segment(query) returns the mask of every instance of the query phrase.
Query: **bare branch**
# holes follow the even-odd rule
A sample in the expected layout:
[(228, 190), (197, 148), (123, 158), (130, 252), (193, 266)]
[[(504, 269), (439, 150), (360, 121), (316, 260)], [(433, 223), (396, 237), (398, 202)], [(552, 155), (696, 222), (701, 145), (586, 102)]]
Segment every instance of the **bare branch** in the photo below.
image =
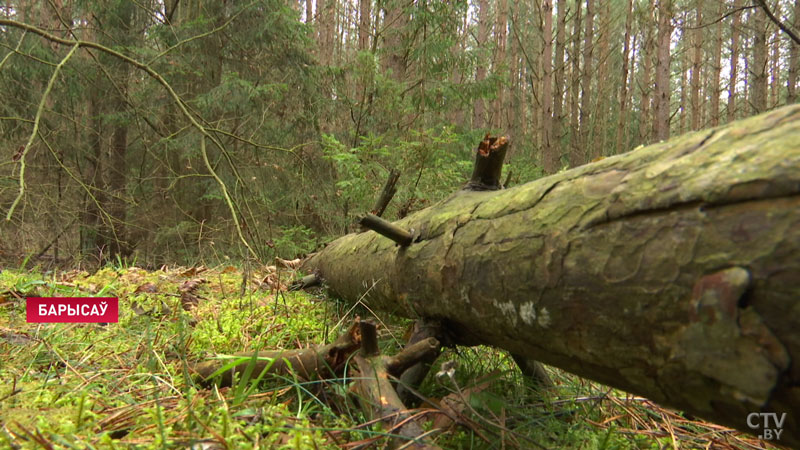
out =
[(755, 0), (758, 4), (764, 11), (771, 21), (774, 23), (785, 33), (793, 40), (796, 45), (800, 45), (800, 37), (785, 25), (783, 24), (781, 20), (777, 18), (769, 8), (764, 0)]
[(14, 211), (24, 195), (25, 191), (25, 175), (26, 163), (25, 158), (29, 151), (35, 138), (38, 134), (39, 126), (46, 102), (61, 69), (80, 47), (76, 42), (67, 54), (56, 67), (48, 82), (37, 109), (34, 120), (33, 129), (19, 159), (20, 166), (19, 183), (19, 188), (18, 193), (10, 207), (6, 215), (6, 221), (10, 221)]
[[(148, 65), (112, 49), (92, 41), (65, 39), (47, 32), (37, 27), (10, 19), (0, 19), (0, 26), (10, 26), (31, 32), (53, 42), (74, 47), (70, 55), (78, 48), (83, 47), (95, 49), (108, 54), (138, 68), (154, 79), (165, 89), (184, 115), (190, 122), (203, 136), (201, 143), (201, 152), (207, 168), (215, 180), (219, 185), (234, 222), (238, 237), (248, 251), (255, 259), (259, 257), (244, 237), (235, 206), (230, 196), (226, 185), (216, 173), (209, 162), (205, 146), (205, 138), (210, 139), (220, 151), (227, 155), (226, 150), (220, 141), (201, 124), (188, 109), (186, 104), (165, 79)], [(12, 213), (21, 196), (21, 192), (9, 211), (7, 218), (9, 221)], [(24, 190), (22, 178), (20, 180), (21, 190)], [(36, 135), (36, 129), (32, 135)]]

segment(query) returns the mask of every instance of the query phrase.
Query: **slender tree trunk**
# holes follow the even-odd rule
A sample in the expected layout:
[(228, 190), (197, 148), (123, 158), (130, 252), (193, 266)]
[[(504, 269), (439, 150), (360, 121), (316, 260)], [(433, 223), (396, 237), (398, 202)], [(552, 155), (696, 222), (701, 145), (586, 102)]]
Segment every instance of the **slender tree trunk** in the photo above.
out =
[(370, 48), (369, 39), (370, 39), (371, 21), (371, 0), (359, 0), (359, 4), (360, 8), (359, 13), (358, 46), (359, 51), (365, 51)]
[(578, 152), (580, 151), (579, 128), (579, 119), (580, 115), (579, 110), (580, 82), (580, 44), (581, 38), (582, 0), (575, 0), (575, 18), (572, 30), (572, 50), (570, 55), (571, 69), (570, 110), (570, 138), (569, 161), (572, 167), (579, 165)]
[(558, 156), (560, 166), (561, 150), (561, 143), (564, 115), (563, 111), (565, 80), (565, 63), (564, 59), (566, 40), (565, 42), (566, 30), (566, 18), (567, 0), (558, 0), (556, 4), (557, 10), (557, 25), (554, 68), (554, 92), (553, 115), (553, 122), (552, 143)]
[[(537, 37), (531, 39), (532, 43), (529, 53), (536, 57), (529, 68), (530, 90), (531, 101), (529, 105), (531, 118), (529, 130), (531, 142), (536, 143), (537, 152), (542, 148), (541, 116), (540, 111), (541, 106), (543, 62), (541, 56), (543, 50), (541, 38)], [(540, 4), (535, 10), (533, 20), (535, 24), (531, 21), (530, 28), (541, 29), (541, 24), (542, 18)], [(542, 155), (538, 154), (536, 156), (540, 157)]]
[[(720, 95), (721, 91), (720, 87), (722, 48), (722, 43), (723, 39), (722, 35), (723, 25), (723, 21), (719, 21), (715, 26), (715, 30), (714, 51), (710, 84), (711, 105), (710, 118), (710, 125), (714, 127), (718, 126), (720, 122)], [(717, 16), (721, 17), (724, 13), (726, 6), (724, 2), (719, 2)]]
[[(731, 24), (731, 32), (730, 59), (729, 64), (730, 70), (728, 90), (727, 115), (727, 121), (732, 122), (736, 117), (736, 104), (737, 82), (739, 55), (739, 31), (741, 20), (741, 11), (737, 11), (733, 16)], [(738, 10), (741, 6), (742, 0), (734, 0), (733, 9)]]
[(615, 152), (618, 154), (623, 152), (623, 144), (624, 130), (626, 129), (628, 120), (627, 113), (629, 60), (631, 33), (631, 28), (633, 17), (633, 0), (627, 0), (626, 5), (626, 13), (625, 32), (623, 44), (623, 53), (622, 68), (621, 85), (619, 93), (619, 114), (616, 132), (615, 147)]
[(559, 166), (557, 151), (552, 141), (553, 100), (552, 91), (553, 78), (552, 63), (552, 0), (543, 0), (542, 5), (542, 38), (543, 42), (542, 61), (542, 74), (541, 127), (542, 132), (543, 166), (545, 173), (550, 174), (554, 173), (558, 170)]
[(642, 24), (642, 49), (640, 55), (642, 70), (642, 76), (640, 85), (641, 97), (641, 116), (639, 119), (639, 139), (641, 144), (649, 143), (650, 139), (651, 121), (651, 112), (650, 110), (652, 98), (652, 76), (653, 40), (653, 35), (652, 31), (655, 25), (653, 20), (654, 4), (654, 0), (649, 0), (644, 13), (645, 19)]
[[(681, 66), (680, 89), (680, 103), (679, 126), (679, 130), (681, 134), (687, 131), (686, 125), (687, 125), (689, 89), (690, 66), (689, 62), (691, 54), (688, 47), (684, 47), (680, 57)], [(684, 25), (688, 23), (686, 20), (688, 14), (684, 13), (683, 21)], [(683, 37), (685, 38), (687, 31), (685, 28), (681, 32)]]
[[(453, 22), (453, 31), (454, 41), (451, 47), (451, 51), (453, 55), (464, 54), (466, 47), (467, 26), (466, 22), (469, 11), (464, 11), (463, 16), (459, 16), (458, 21)], [(447, 113), (448, 120), (451, 124), (455, 124), (463, 127), (471, 125), (464, 122), (464, 108), (462, 102), (456, 98), (450, 101)], [(450, 82), (454, 87), (461, 84), (465, 83), (468, 77), (464, 74), (459, 65), (454, 64), (450, 74)]]
[[(628, 88), (626, 94), (627, 99), (626, 103), (629, 105), (629, 109), (633, 109), (633, 95), (635, 90), (634, 88), (636, 81), (636, 70), (629, 70), (628, 81)], [(624, 127), (623, 145), (622, 149), (619, 153), (623, 152), (638, 145), (638, 138), (634, 140), (637, 145), (631, 145), (631, 135), (633, 128), (627, 120)], [(630, 58), (629, 64), (632, 69), (638, 56), (637, 47), (637, 33), (632, 31), (632, 36)]]
[(408, 13), (404, 8), (405, 2), (402, 0), (390, 0), (384, 6), (384, 14), (385, 20), (382, 27), (382, 32), (384, 36), (383, 50), (384, 56), (383, 63), (384, 69), (392, 72), (392, 79), (398, 82), (402, 82), (406, 80), (406, 48), (405, 35), (408, 23)]
[[(532, 101), (529, 94), (530, 84), (528, 81), (530, 77), (530, 67), (526, 63), (521, 65), (520, 70), (520, 84), (521, 82), (520, 97), (521, 101), (520, 106), (520, 113), (521, 121), (520, 125), (521, 129), (521, 134), (529, 141), (534, 141), (534, 140), (529, 133), (529, 127), (535, 124), (536, 118), (536, 114), (532, 114), (531, 121), (528, 120), (528, 113), (531, 109)], [(513, 146), (511, 150), (513, 153)]]
[(326, 48), (329, 53), (328, 58), (329, 65), (336, 65), (338, 53), (338, 14), (339, 0), (327, 0), (326, 5), (326, 10), (325, 15), (326, 19), (325, 23), (326, 31)]
[[(114, 126), (112, 138), (111, 155), (109, 169), (111, 173), (109, 184), (112, 201), (110, 211), (113, 221), (113, 237), (110, 255), (128, 256), (132, 250), (131, 243), (127, 242), (126, 223), (126, 205), (124, 200), (127, 196), (126, 192), (127, 176), (128, 124)], [(125, 103), (116, 103), (118, 113), (125, 113)]]
[[(495, 34), (496, 46), (494, 58), (494, 72), (499, 74), (507, 62), (507, 55), (506, 48), (507, 44), (508, 8), (508, 4), (507, 0), (498, 0), (497, 5), (497, 16), (495, 24)], [(497, 96), (494, 103), (492, 118), (494, 128), (502, 129), (508, 126), (507, 120), (504, 120), (508, 108), (505, 102), (505, 85), (501, 83), (498, 87)]]
[(658, 40), (657, 47), (654, 114), (654, 138), (658, 140), (665, 140), (669, 138), (670, 132), (670, 64), (671, 60), (670, 49), (672, 26), (672, 0), (660, 0), (658, 7)]
[(329, 19), (328, 14), (328, 2), (335, 0), (316, 0), (316, 5), (315, 32), (317, 39), (318, 61), (323, 65), (327, 65), (329, 60), (329, 51), (327, 39), (327, 30)]
[[(489, 17), (489, 10), (490, 6), (488, 0), (480, 0), (479, 3), (478, 29), (477, 44), (479, 54), (478, 63), (476, 71), (476, 82), (479, 83), (486, 79), (488, 59), (484, 57), (488, 40), (490, 28)], [(476, 129), (481, 129), (485, 127), (486, 123), (486, 111), (485, 100), (479, 97), (474, 103), (473, 126)]]
[(702, 23), (703, 19), (702, 10), (703, 0), (695, 0), (695, 19), (694, 23), (695, 29), (693, 32), (693, 57), (691, 77), (691, 105), (692, 109), (691, 118), (691, 130), (697, 130), (701, 128), (701, 108), (700, 104), (701, 86), (701, 65), (703, 61), (703, 32)]
[[(781, 41), (782, 31), (770, 21), (768, 29), (772, 29), (771, 38), (771, 44), (772, 56), (770, 59), (770, 77), (769, 81), (770, 93), (770, 99), (768, 107), (771, 109), (777, 107), (779, 103), (779, 92), (781, 84), (780, 59)], [(776, 17), (780, 17), (780, 2), (776, 1), (774, 5), (773, 13)]]
[[(525, 65), (520, 63), (520, 54), (519, 43), (516, 38), (513, 38), (513, 33), (518, 33), (518, 31), (512, 29), (512, 39), (510, 39), (511, 51), (510, 77), (512, 90), (511, 126), (512, 128), (511, 135), (520, 139), (524, 139), (522, 123), (526, 122), (522, 107), (523, 102), (522, 95), (524, 80), (521, 80), (520, 68)], [(518, 4), (513, 2), (512, 17), (509, 26), (515, 28), (520, 16)]]
[[(798, 74), (800, 71), (800, 44), (790, 40), (789, 58), (788, 63), (787, 88), (787, 104), (794, 104), (797, 100), (797, 86)], [(795, 1), (793, 11), (793, 21), (795, 30), (800, 30), (800, 1)]]
[(767, 72), (768, 50), (766, 38), (766, 16), (762, 8), (754, 8), (751, 13), (751, 28), (753, 31), (752, 62), (750, 66), (749, 82), (750, 90), (750, 102), (753, 115), (766, 111), (767, 107)]
[(104, 85), (100, 82), (102, 75), (97, 71), (95, 89), (90, 90), (88, 110), (89, 124), (87, 139), (89, 150), (85, 165), (86, 169), (83, 178), (93, 194), (93, 198), (86, 195), (81, 230), (81, 250), (84, 257), (92, 255), (107, 254), (109, 245), (107, 224), (102, 212), (107, 206), (107, 190), (103, 178), (105, 162), (102, 139), (103, 132), (102, 115), (102, 94), (98, 88)]
[(744, 105), (748, 105), (751, 100), (752, 89), (751, 88), (752, 79), (751, 66), (752, 66), (751, 59), (747, 57), (752, 49), (752, 45), (749, 39), (745, 36), (743, 36), (742, 43), (742, 49), (741, 54), (743, 55), (742, 59), (743, 65), (743, 80), (742, 99)]
[(610, 2), (601, 2), (597, 13), (598, 25), (597, 62), (597, 83), (595, 99), (596, 103), (593, 113), (595, 125), (592, 130), (593, 142), (589, 159), (594, 160), (604, 155), (608, 150), (608, 139), (613, 122), (614, 115), (609, 110), (609, 100), (614, 97), (613, 84), (603, 80), (608, 80), (610, 55), (609, 46), (609, 36), (611, 32)]
[[(585, 163), (589, 148), (590, 122), (590, 112), (592, 95), (591, 80), (592, 82), (593, 59), (594, 46), (593, 42), (594, 36), (594, 0), (586, 0), (586, 9), (583, 56), (583, 66), (581, 86), (580, 123), (580, 148), (575, 157), (576, 165), (580, 165)], [(595, 145), (591, 145), (593, 151)]]
[[(95, 187), (99, 188), (94, 193), (98, 204), (90, 204), (90, 209), (96, 217), (98, 241), (94, 243), (95, 251), (99, 248), (104, 259), (116, 256), (127, 256), (131, 249), (126, 240), (126, 203), (128, 132), (126, 96), (130, 67), (101, 53), (97, 60), (105, 66), (112, 79), (108, 79), (105, 73), (99, 72), (93, 90), (94, 94), (90, 97), (93, 129), (90, 138), (91, 146), (93, 150)], [(111, 10), (98, 12), (95, 18), (98, 28), (104, 31), (99, 41), (106, 45), (132, 45), (134, 42), (132, 33), (136, 8), (132, 3), (122, 2), (114, 5)]]

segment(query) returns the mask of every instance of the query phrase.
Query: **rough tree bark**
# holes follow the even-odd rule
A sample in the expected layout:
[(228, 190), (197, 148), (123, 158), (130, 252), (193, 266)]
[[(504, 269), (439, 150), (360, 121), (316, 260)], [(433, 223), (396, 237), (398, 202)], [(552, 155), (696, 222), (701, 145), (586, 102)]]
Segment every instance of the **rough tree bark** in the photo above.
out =
[(616, 154), (623, 152), (623, 143), (624, 131), (629, 120), (627, 112), (628, 105), (627, 101), (629, 92), (628, 85), (629, 63), (630, 58), (631, 30), (633, 19), (633, 0), (627, 0), (626, 7), (625, 33), (623, 43), (623, 55), (621, 83), (619, 94), (619, 111), (614, 150), (613, 153)]
[(670, 101), (670, 65), (671, 59), (670, 48), (672, 29), (672, 21), (673, 9), (672, 0), (658, 0), (658, 26), (655, 77), (655, 88), (653, 104), (653, 135), (656, 140), (665, 140), (669, 138), (671, 110)]
[(557, 147), (554, 143), (554, 139), (552, 135), (553, 113), (553, 93), (552, 89), (553, 77), (552, 50), (552, 13), (553, 5), (552, 0), (544, 0), (541, 5), (542, 11), (542, 39), (543, 43), (542, 58), (542, 87), (541, 118), (542, 146), (542, 164), (545, 174), (551, 174), (558, 171), (560, 163)]
[[(494, 51), (494, 61), (493, 70), (500, 74), (507, 62), (507, 54), (506, 50), (508, 21), (508, 4), (507, 0), (498, 0), (495, 27), (495, 35), (496, 47)], [(506, 85), (500, 84), (497, 89), (497, 95), (493, 103), (492, 120), (492, 126), (496, 128), (508, 127), (508, 122), (504, 120), (504, 113), (508, 107), (505, 98)]]
[[(479, 5), (479, 11), (477, 45), (478, 48), (485, 48), (488, 38), (490, 29), (489, 18), (489, 4), (488, 0), (480, 0)], [(473, 113), (473, 127), (479, 129), (485, 127), (485, 116), (486, 106), (484, 98), (480, 98), (475, 101)], [(486, 60), (482, 60), (477, 66), (476, 71), (476, 83), (481, 83), (486, 77), (487, 72), (486, 65)]]
[[(797, 87), (796, 87), (798, 75), (800, 71), (800, 44), (792, 41), (789, 45), (790, 45), (787, 80), (787, 95), (786, 100), (787, 104), (791, 104), (795, 102), (797, 97), (796, 93)], [(794, 29), (800, 30), (800, 2), (796, 2), (794, 6), (794, 15), (793, 19), (794, 23)]]
[(581, 0), (576, 0), (574, 5), (575, 11), (575, 17), (572, 28), (572, 50), (569, 57), (571, 68), (571, 89), (569, 89), (570, 121), (570, 141), (569, 158), (570, 166), (574, 167), (580, 165), (579, 155), (581, 150), (579, 135), (579, 117), (580, 111), (579, 106), (581, 73), (580, 72), (580, 48), (582, 9), (582, 4)]
[(702, 10), (703, 4), (702, 0), (696, 0), (695, 19), (695, 29), (693, 35), (693, 48), (691, 78), (691, 106), (692, 110), (691, 121), (691, 130), (694, 131), (701, 128), (701, 110), (700, 101), (701, 88), (700, 75), (703, 59), (703, 44), (704, 40), (703, 36), (704, 28), (702, 23), (703, 19)]
[[(737, 78), (739, 59), (739, 28), (741, 21), (741, 12), (734, 13), (731, 25), (730, 62), (729, 61), (730, 72), (728, 86), (727, 121), (732, 122), (736, 117), (736, 92)], [(741, 7), (741, 0), (734, 0), (733, 7), (736, 10)]]
[(363, 301), (375, 310), (442, 322), (456, 342), (467, 345), (489, 344), (643, 396), (710, 420), (753, 433), (746, 421), (749, 412), (787, 412), (780, 443), (800, 446), (800, 387), (800, 366), (790, 364), (800, 350), (800, 250), (800, 106), (788, 107), (719, 128), (692, 133), (506, 190), (460, 192), (395, 224), (413, 232), (415, 241), (405, 248), (373, 232), (346, 235), (306, 260), (304, 267), (324, 277), (330, 289), (344, 299)]
[[(586, 163), (589, 153), (586, 147), (590, 145), (589, 139), (590, 131), (590, 109), (592, 94), (592, 87), (591, 85), (593, 69), (593, 56), (594, 46), (593, 42), (594, 18), (594, 0), (586, 0), (585, 26), (583, 56), (583, 72), (581, 82), (581, 94), (580, 113), (579, 148), (577, 149), (575, 161), (571, 163), (572, 167)], [(590, 146), (593, 148), (594, 144)]]
[(766, 15), (762, 8), (756, 8), (753, 12), (751, 18), (751, 25), (753, 29), (752, 58), (748, 80), (751, 107), (753, 114), (758, 114), (767, 110), (767, 60), (768, 58), (766, 24)]
[(650, 142), (651, 121), (652, 83), (652, 63), (654, 48), (653, 29), (655, 26), (653, 18), (654, 4), (654, 0), (648, 0), (647, 6), (644, 12), (643, 18), (640, 22), (642, 37), (642, 48), (640, 53), (641, 77), (639, 88), (641, 95), (640, 105), (639, 134), (639, 140), (642, 144), (646, 144)]
[(358, 40), (358, 47), (359, 51), (367, 51), (369, 47), (371, 24), (371, 0), (359, 0), (359, 17)]
[(559, 161), (561, 157), (561, 143), (564, 115), (563, 111), (564, 105), (564, 90), (566, 79), (565, 74), (566, 70), (564, 57), (565, 53), (566, 39), (566, 20), (567, 0), (558, 0), (556, 4), (557, 10), (557, 25), (555, 51), (555, 59), (553, 63), (554, 83), (553, 122), (551, 138)]
[[(715, 25), (715, 33), (712, 68), (712, 72), (710, 86), (710, 105), (711, 109), (710, 116), (710, 123), (712, 127), (720, 125), (720, 86), (722, 47), (723, 35), (722, 37), (723, 22), (721, 21)], [(726, 5), (721, 2), (718, 6), (717, 16), (720, 17), (724, 14)]]

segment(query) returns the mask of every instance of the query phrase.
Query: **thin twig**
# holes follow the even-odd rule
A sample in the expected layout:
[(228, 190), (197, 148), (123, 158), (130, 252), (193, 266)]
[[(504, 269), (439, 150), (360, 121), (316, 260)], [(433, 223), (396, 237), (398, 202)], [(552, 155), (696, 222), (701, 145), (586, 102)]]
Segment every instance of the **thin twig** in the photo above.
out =
[(54, 85), (60, 70), (79, 48), (79, 44), (75, 43), (67, 54), (56, 67), (49, 80), (41, 99), (35, 115), (33, 129), (26, 144), (19, 160), (20, 165), (19, 184), (19, 189), (17, 194), (6, 215), (6, 221), (10, 221), (14, 211), (24, 195), (25, 191), (25, 178), (24, 178), (26, 166), (25, 159), (30, 150), (32, 144), (38, 133), (39, 126), (47, 99)]
[(772, 22), (774, 23), (795, 42), (796, 45), (800, 45), (800, 38), (792, 30), (785, 26), (781, 20), (777, 18), (769, 8), (764, 0), (755, 0), (761, 7)]
[(15, 53), (19, 53), (19, 50), (28, 31), (24, 31), (17, 45), (14, 49), (15, 50), (11, 51), (5, 55), (2, 61), (0, 61), (0, 70), (2, 70), (2, 68), (11, 55)]
[[(258, 255), (244, 237), (236, 209), (231, 198), (226, 185), (216, 173), (209, 162), (205, 146), (205, 138), (209, 138), (221, 152), (227, 154), (221, 142), (206, 129), (192, 114), (183, 100), (163, 77), (148, 65), (112, 49), (95, 42), (62, 38), (47, 32), (37, 27), (17, 21), (8, 19), (0, 19), (0, 26), (10, 26), (31, 32), (57, 44), (74, 46), (69, 56), (79, 47), (84, 47), (99, 50), (123, 61), (143, 71), (149, 76), (157, 81), (169, 94), (183, 114), (190, 122), (203, 136), (201, 150), (207, 168), (219, 185), (223, 196), (232, 216), (238, 237), (248, 251), (254, 258), (258, 259)], [(20, 176), (21, 192), (15, 200), (7, 216), (9, 221), (13, 211), (24, 192), (24, 182)], [(28, 151), (27, 146), (22, 156)], [(41, 113), (37, 112), (37, 119)], [(52, 87), (48, 84), (48, 90)], [(35, 123), (35, 129), (39, 124)], [(46, 90), (44, 98), (48, 92)]]

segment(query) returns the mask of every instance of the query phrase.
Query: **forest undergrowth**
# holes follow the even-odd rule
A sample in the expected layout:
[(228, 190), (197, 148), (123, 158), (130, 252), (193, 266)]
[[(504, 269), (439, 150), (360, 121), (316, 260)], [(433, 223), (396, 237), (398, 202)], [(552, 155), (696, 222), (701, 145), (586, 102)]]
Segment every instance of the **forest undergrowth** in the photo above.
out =
[[(376, 320), (383, 353), (394, 354), (402, 347), (411, 322), (386, 315), (376, 316), (363, 305), (350, 306), (325, 296), (324, 292), (289, 292), (286, 285), (299, 274), (277, 266), (239, 267), (166, 267), (152, 271), (116, 263), (91, 274), (80, 270), (53, 272), (6, 267), (0, 275), (0, 448), (89, 449), (150, 449), (173, 448), (200, 450), (253, 448), (324, 449), (384, 448), (393, 430), (381, 429), (379, 420), (369, 421), (357, 406), (346, 378), (302, 381), (294, 377), (240, 378), (232, 387), (204, 389), (190, 375), (192, 363), (244, 351), (302, 348), (331, 342), (359, 316)], [(418, 391), (427, 401), (419, 410), (427, 419), (435, 443), (445, 449), (608, 448), (674, 448), (761, 449), (774, 447), (745, 434), (683, 415), (644, 399), (547, 367), (556, 387), (541, 391), (522, 376), (508, 353), (487, 347), (446, 349)], [(24, 298), (31, 296), (118, 296), (120, 322), (107, 324), (27, 324)], [(455, 369), (452, 377), (443, 376), (442, 363)]]

